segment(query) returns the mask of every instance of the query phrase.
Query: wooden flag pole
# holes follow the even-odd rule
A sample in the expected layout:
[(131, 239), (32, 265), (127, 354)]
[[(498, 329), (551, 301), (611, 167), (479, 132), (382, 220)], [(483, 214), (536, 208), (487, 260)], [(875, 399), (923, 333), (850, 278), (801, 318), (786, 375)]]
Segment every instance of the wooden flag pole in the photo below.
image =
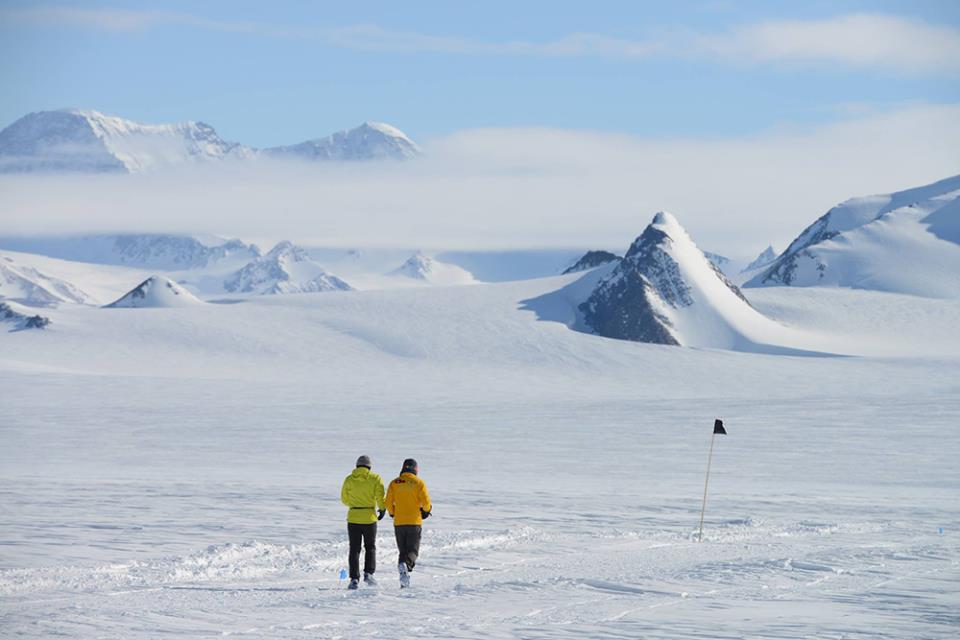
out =
[(726, 431), (720, 419), (715, 419), (713, 431), (711, 437), (711, 443), (708, 458), (708, 462), (705, 481), (699, 529), (698, 541), (703, 542), (703, 527), (710, 471), (716, 434), (726, 435)]
[(712, 454), (716, 435), (714, 432), (711, 436), (711, 440), (710, 451), (708, 457), (708, 462), (704, 490), (699, 528), (698, 542), (703, 542), (703, 527), (707, 494), (707, 490), (712, 459)]

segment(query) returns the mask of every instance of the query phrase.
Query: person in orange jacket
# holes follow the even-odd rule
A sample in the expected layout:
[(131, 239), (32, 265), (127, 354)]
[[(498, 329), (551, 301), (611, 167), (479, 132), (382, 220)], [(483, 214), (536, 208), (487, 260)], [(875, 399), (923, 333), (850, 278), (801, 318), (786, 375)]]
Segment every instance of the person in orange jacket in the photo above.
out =
[(410, 574), (418, 559), (423, 520), (431, 515), (432, 505), (426, 484), (418, 475), (418, 464), (415, 459), (409, 458), (404, 461), (400, 476), (390, 483), (385, 499), (387, 510), (394, 521), (395, 535), (399, 553), (398, 568), (401, 588), (410, 587)]

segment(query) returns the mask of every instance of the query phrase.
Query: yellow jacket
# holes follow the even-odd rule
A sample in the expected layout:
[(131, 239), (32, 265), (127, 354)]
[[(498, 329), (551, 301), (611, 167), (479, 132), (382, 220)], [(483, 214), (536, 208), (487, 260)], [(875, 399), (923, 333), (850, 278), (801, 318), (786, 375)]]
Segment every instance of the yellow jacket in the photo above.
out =
[(417, 475), (405, 472), (391, 482), (387, 491), (386, 500), (387, 510), (394, 519), (394, 526), (409, 525), (422, 525), (421, 509), (427, 512), (432, 511), (432, 505), (426, 485)]
[(344, 505), (350, 507), (347, 517), (347, 522), (357, 524), (369, 524), (377, 522), (377, 509), (385, 509), (384, 488), (381, 477), (365, 467), (357, 467), (343, 482), (341, 493), (341, 499)]

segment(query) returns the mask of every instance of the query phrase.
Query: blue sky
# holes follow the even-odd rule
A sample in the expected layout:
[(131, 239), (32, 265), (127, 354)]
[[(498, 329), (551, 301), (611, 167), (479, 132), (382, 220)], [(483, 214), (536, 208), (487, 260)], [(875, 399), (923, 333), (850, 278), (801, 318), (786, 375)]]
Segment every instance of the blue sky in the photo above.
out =
[(645, 137), (737, 137), (778, 128), (818, 124), (911, 105), (960, 103), (960, 2), (731, 2), (706, 0), (690, 2), (285, 3), (240, 2), (0, 3), (0, 79), (4, 88), (0, 119), (3, 126), (30, 111), (70, 106), (91, 108), (145, 122), (203, 120), (213, 124), (224, 137), (256, 146), (292, 143), (370, 120), (391, 122), (421, 140), (479, 127), (537, 126), (622, 132)]

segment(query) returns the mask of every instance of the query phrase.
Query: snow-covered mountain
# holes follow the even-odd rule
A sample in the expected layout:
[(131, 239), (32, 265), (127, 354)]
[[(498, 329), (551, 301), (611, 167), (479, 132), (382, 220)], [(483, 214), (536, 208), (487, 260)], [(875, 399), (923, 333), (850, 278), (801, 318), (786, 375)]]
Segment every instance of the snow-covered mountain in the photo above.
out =
[(561, 272), (563, 275), (588, 270), (606, 264), (620, 260), (620, 256), (608, 251), (602, 250), (592, 250), (587, 252), (574, 263)]
[(353, 288), (341, 279), (326, 272), (323, 267), (311, 259), (306, 251), (288, 241), (281, 241), (266, 254), (255, 259), (233, 274), (223, 282), (226, 291), (238, 293), (275, 294), (337, 291), (347, 291)]
[(172, 166), (229, 159), (244, 160), (262, 156), (328, 161), (351, 161), (412, 158), (421, 154), (420, 148), (399, 129), (384, 123), (366, 122), (356, 128), (296, 144), (260, 150), (240, 144), (223, 140), (209, 124), (193, 121), (176, 124), (144, 124), (90, 110), (65, 109), (30, 113), (0, 131), (0, 173), (50, 172), (139, 173)]
[(389, 275), (405, 277), (428, 284), (449, 285), (471, 284), (477, 281), (471, 273), (458, 266), (442, 262), (418, 251), (396, 269), (391, 271)]
[(107, 305), (106, 308), (153, 308), (184, 307), (204, 304), (200, 299), (178, 284), (163, 276), (155, 275), (145, 280), (119, 299)]
[(9, 299), (30, 306), (51, 306), (66, 302), (82, 304), (90, 304), (94, 301), (90, 296), (69, 282), (47, 275), (34, 268), (16, 264), (14, 260), (6, 256), (0, 256), (0, 299)]
[(960, 297), (960, 175), (928, 185), (895, 193), (849, 199), (833, 208), (803, 231), (771, 266), (748, 281), (746, 287), (783, 285), (802, 286), (830, 285), (895, 292), (934, 297)]
[(307, 141), (293, 145), (276, 147), (264, 150), (268, 155), (276, 157), (292, 157), (312, 160), (335, 161), (354, 161), (388, 159), (402, 160), (415, 157), (421, 154), (419, 147), (403, 132), (388, 124), (373, 122), (366, 122), (356, 128), (338, 132), (326, 137)]
[(67, 171), (105, 173), (138, 173), (163, 167), (228, 158), (251, 158), (254, 152), (247, 147), (221, 139), (210, 125), (200, 122), (159, 125), (143, 124), (93, 111), (69, 109), (29, 113), (0, 132), (0, 173)]
[(255, 245), (244, 243), (240, 240), (173, 234), (122, 234), (112, 235), (17, 237), (0, 237), (0, 248), (15, 251), (38, 254), (61, 259), (100, 264), (123, 265), (175, 271), (208, 267), (220, 261), (238, 261), (242, 263), (260, 256), (262, 251)]
[(589, 330), (601, 336), (642, 342), (701, 347), (765, 351), (772, 345), (789, 341), (786, 330), (755, 310), (743, 295), (699, 249), (674, 216), (664, 211), (655, 215), (652, 222), (633, 243), (621, 262), (595, 286), (588, 299), (579, 306), (583, 325)]
[(765, 249), (752, 261), (741, 270), (741, 273), (745, 273), (751, 271), (762, 268), (770, 264), (777, 258), (777, 254), (772, 245), (770, 245)]

